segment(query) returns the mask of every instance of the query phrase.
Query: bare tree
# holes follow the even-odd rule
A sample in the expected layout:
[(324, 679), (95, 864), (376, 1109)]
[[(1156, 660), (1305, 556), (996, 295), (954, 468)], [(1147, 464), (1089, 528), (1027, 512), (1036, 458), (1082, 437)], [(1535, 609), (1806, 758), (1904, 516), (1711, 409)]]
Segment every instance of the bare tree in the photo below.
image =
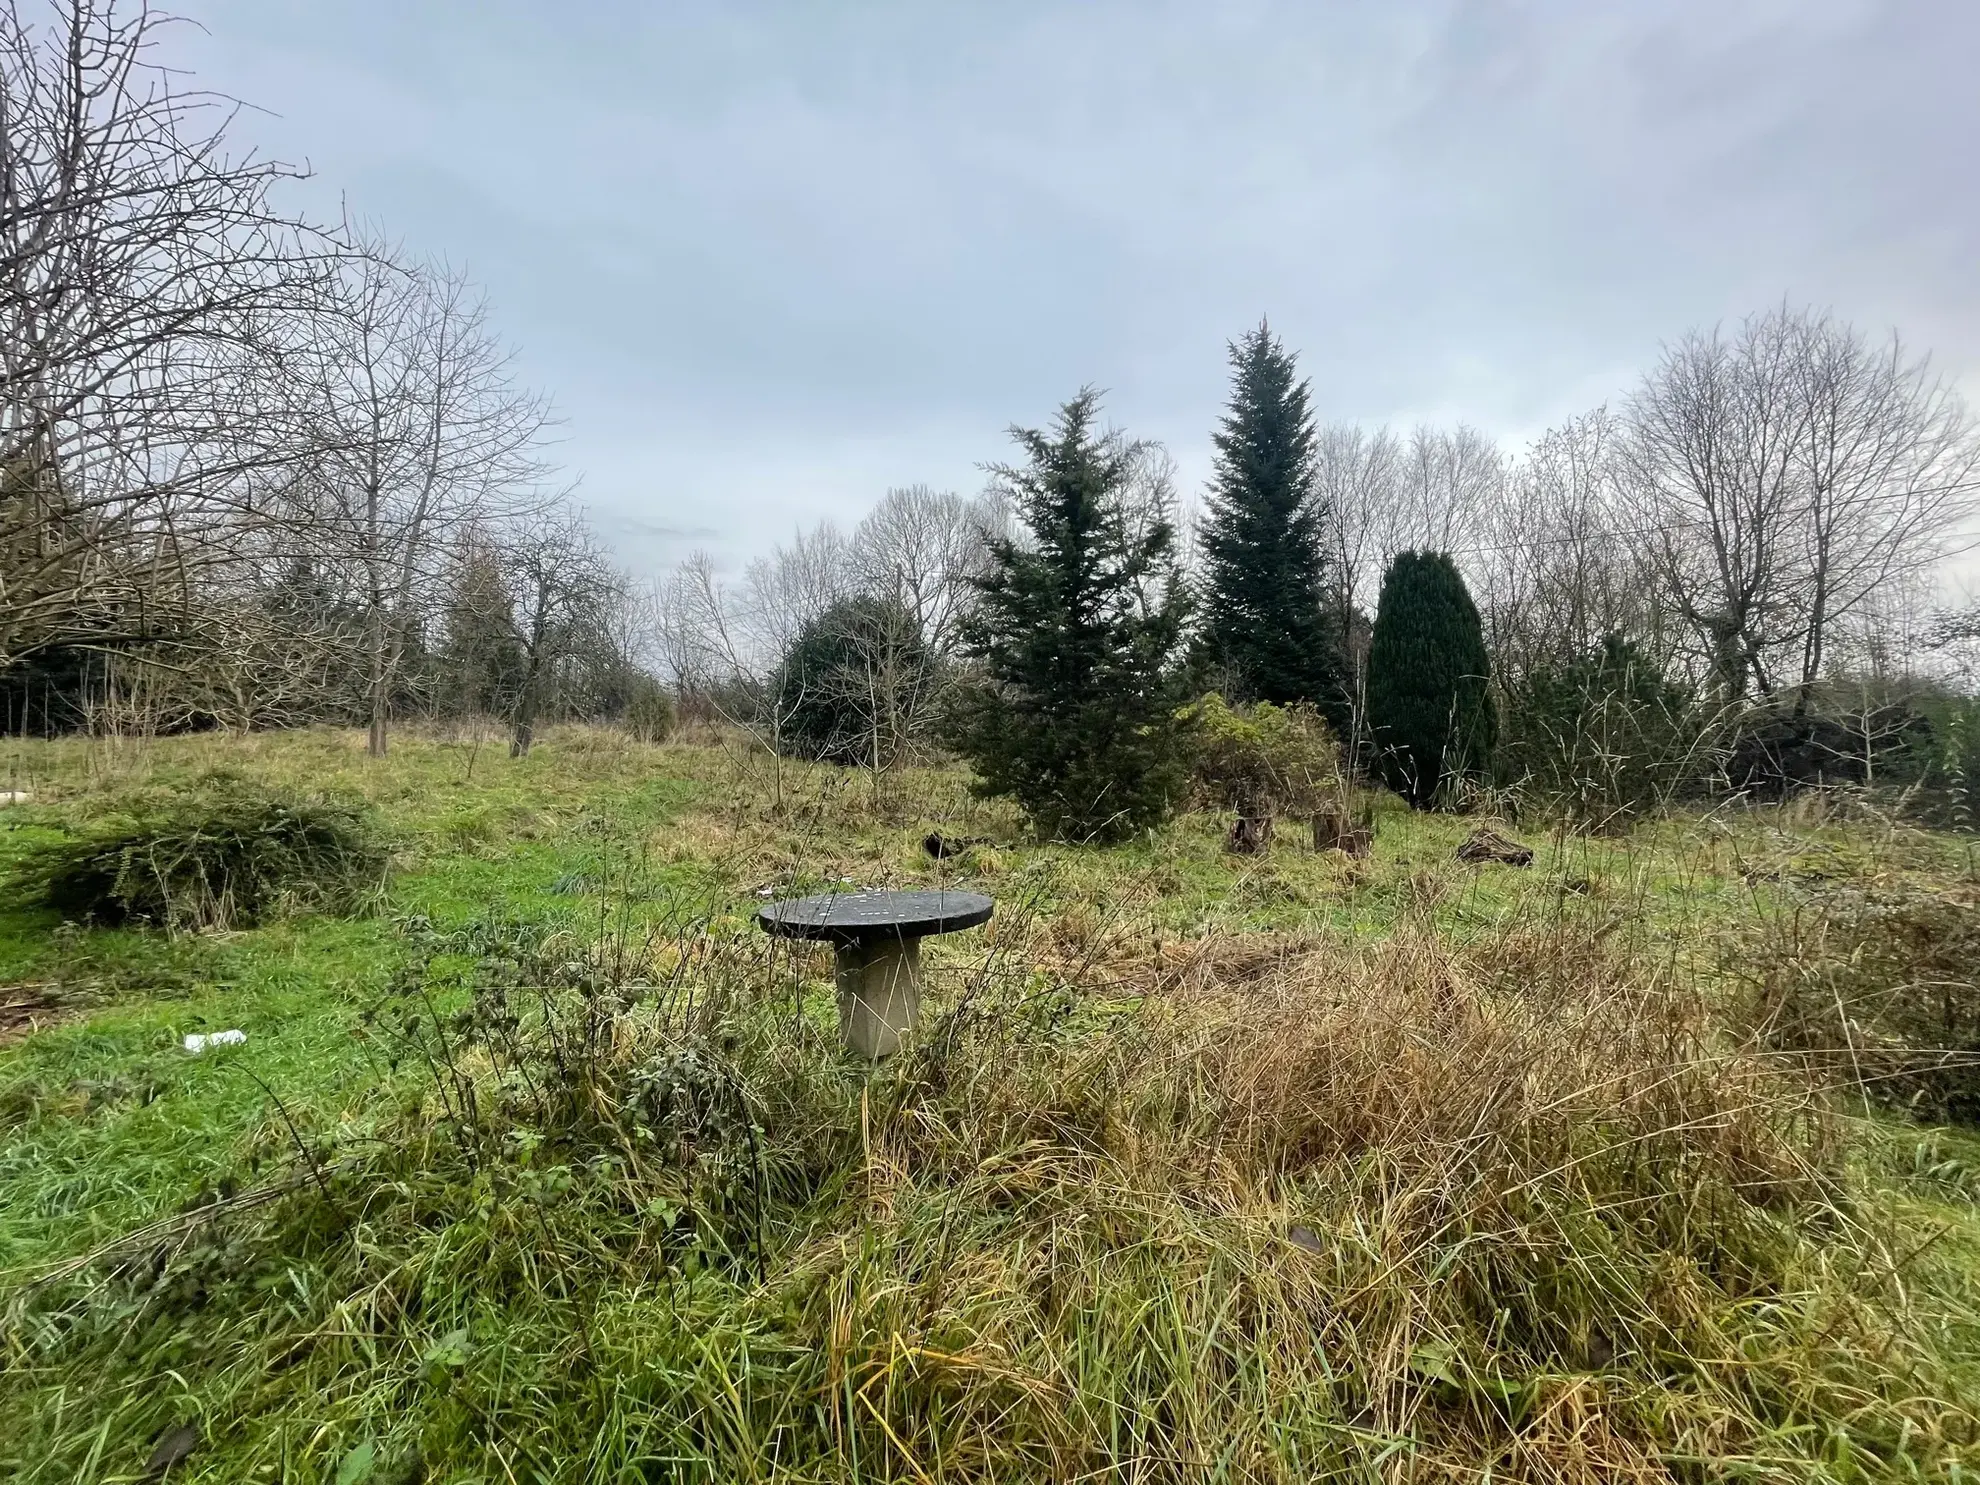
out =
[(777, 692), (772, 703), (786, 713), (785, 732), (797, 754), (867, 769), (876, 805), (880, 805), (883, 777), (911, 761), (924, 740), (945, 669), (932, 657), (912, 612), (885, 594), (869, 593), (844, 600), (807, 626), (770, 679)]
[(1971, 691), (1980, 681), (1980, 604), (1969, 600), (1964, 608), (1940, 608), (1932, 614), (1923, 637), (1923, 647), (1930, 654), (1939, 673)]
[(718, 665), (719, 646), (709, 637), (710, 610), (721, 610), (721, 587), (714, 571), (712, 558), (705, 552), (696, 552), (655, 584), (649, 611), (652, 627), (647, 643), (662, 676), (686, 708), (706, 708)]
[[(1133, 439), (1115, 430), (1108, 435), (1109, 448), (1118, 451), (1124, 474), (1118, 505), (1112, 513), (1117, 521), (1123, 546), (1130, 550), (1147, 541), (1157, 526), (1166, 526), (1173, 534), (1179, 531), (1178, 515), (1180, 500), (1176, 486), (1176, 461), (1161, 442), (1151, 439)], [(1134, 598), (1140, 615), (1147, 617), (1163, 609), (1171, 600), (1171, 586), (1186, 579), (1184, 565), (1180, 562), (1156, 564), (1136, 587)]]
[(889, 490), (855, 530), (850, 553), (856, 584), (863, 591), (887, 598), (912, 616), (923, 642), (940, 654), (952, 649), (956, 626), (969, 600), (971, 577), (981, 570), (985, 551), (980, 505), (950, 492), (936, 492), (924, 484)]
[(906, 759), (926, 731), (943, 668), (932, 662), (963, 613), (989, 513), (975, 502), (917, 487), (889, 492), (850, 540), (826, 522), (748, 564), (738, 583), (724, 582), (708, 553), (694, 554), (664, 582), (654, 604), (660, 662), (685, 704), (706, 706), (779, 759), (772, 793), (781, 804), (783, 756), (823, 746), (827, 756), (871, 766), (878, 776)]
[(1562, 664), (1589, 654), (1611, 633), (1639, 642), (1664, 659), (1652, 571), (1637, 536), (1622, 482), (1622, 445), (1627, 429), (1605, 407), (1572, 419), (1540, 436), (1510, 472), (1499, 506), (1468, 562), (1477, 577), (1497, 674), (1511, 685), (1538, 666)]
[(348, 654), (334, 629), (308, 621), (305, 615), (271, 602), (267, 592), (229, 597), (209, 590), (200, 600), (208, 615), (206, 631), (195, 645), (149, 645), (133, 663), (160, 675), (153, 692), (179, 701), (187, 720), (204, 717), (234, 731), (300, 726), (338, 716), (348, 698), (340, 692)]
[(1792, 371), (1796, 393), (1805, 409), (1797, 465), (1805, 508), (1795, 564), (1803, 621), (1797, 710), (1805, 710), (1837, 627), (1880, 608), (1892, 616), (1919, 613), (1918, 604), (1902, 602), (1917, 575), (1936, 562), (1975, 509), (1975, 468), (1980, 452), (1966, 407), (1949, 386), (1930, 375), (1926, 359), (1909, 357), (1895, 333), (1881, 347), (1828, 316), (1791, 316), (1796, 342)]
[(1326, 504), (1341, 584), (1350, 601), (1368, 612), (1375, 606), (1382, 574), (1391, 558), (1408, 548), (1463, 554), (1482, 540), (1504, 495), (1509, 465), (1496, 444), (1466, 424), (1448, 430), (1421, 424), (1404, 440), (1385, 427), (1371, 431), (1349, 423), (1322, 427), (1316, 442), (1316, 499)]
[(238, 105), (211, 93), (185, 91), (147, 55), (171, 21), (146, 7), (107, 0), (11, 1), (0, 8), (0, 665), (54, 643), (113, 646), (186, 631), (202, 622), (191, 580), (206, 562), (226, 558), (225, 542), (209, 540), (248, 472), (295, 455), (262, 439), (258, 407), (267, 329), (319, 280), (330, 245), (277, 209), (274, 188), (297, 171), (228, 150), (227, 132)]
[(306, 472), (283, 489), (280, 514), (302, 551), (349, 571), (363, 612), (369, 680), (369, 751), (376, 757), (386, 752), (393, 689), (454, 535), (468, 526), (544, 504), (546, 405), (513, 384), (510, 354), (488, 327), (486, 303), (460, 273), (443, 267), (404, 264), (376, 244), (344, 262), (306, 318), (285, 358), (295, 434), (312, 453)]
[(1764, 696), (1773, 693), (1772, 657), (1796, 638), (1790, 569), (1800, 503), (1794, 466), (1803, 418), (1793, 382), (1794, 337), (1783, 318), (1763, 317), (1748, 321), (1736, 338), (1692, 332), (1670, 347), (1630, 403), (1632, 473), (1641, 508), (1656, 513), (1654, 540), (1664, 598), (1696, 637), (1699, 659), (1721, 700), (1739, 701), (1755, 686)]
[(742, 602), (731, 609), (733, 632), (747, 647), (731, 656), (738, 674), (763, 674), (776, 665), (804, 629), (857, 590), (858, 576), (848, 541), (834, 524), (825, 521), (807, 531), (799, 530), (791, 542), (749, 563), (744, 572)]
[(1343, 636), (1346, 640), (1353, 604), (1372, 612), (1383, 567), (1389, 557), (1404, 546), (1404, 508), (1401, 501), (1402, 447), (1390, 429), (1382, 428), (1371, 433), (1353, 424), (1333, 424), (1320, 429), (1316, 444), (1316, 498), (1324, 502), (1333, 516), (1327, 527), (1335, 542), (1335, 559), (1344, 597)]
[(816, 546), (807, 549), (801, 539), (797, 557), (788, 549), (751, 565), (740, 590), (723, 581), (710, 554), (696, 551), (674, 571), (659, 603), (662, 651), (680, 694), (697, 698), (725, 721), (742, 730), (773, 759), (773, 809), (783, 806), (784, 729), (804, 699), (803, 691), (774, 685), (772, 670), (802, 630), (805, 617), (820, 617), (829, 603), (819, 604), (817, 588), (828, 576), (811, 569)]
[(1891, 583), (1935, 563), (1974, 509), (1976, 449), (1971, 422), (1958, 398), (1895, 340), (1875, 351), (1851, 326), (1785, 306), (1744, 321), (1735, 334), (1692, 332), (1670, 347), (1629, 404), (1631, 495), (1655, 523), (1651, 535), (1665, 601), (1693, 634), (1700, 663), (1723, 699), (1774, 698), (1783, 684), (1797, 687), (1797, 709), (1805, 708), (1836, 626)]
[[(1885, 701), (1926, 684), (1934, 675), (1935, 642), (1941, 634), (1932, 605), (1936, 590), (1935, 573), (1921, 570), (1896, 574), (1843, 614), (1829, 621), (1824, 646), (1824, 680), (1844, 676)], [(1805, 713), (1806, 687), (1796, 701)]]
[(527, 756), (548, 686), (559, 662), (573, 656), (609, 629), (613, 610), (625, 586), (578, 513), (561, 509), (530, 520), (502, 536), (498, 547), (521, 664), (511, 722), (511, 757)]
[(1481, 537), (1502, 494), (1507, 472), (1505, 456), (1496, 443), (1474, 428), (1461, 424), (1447, 430), (1421, 424), (1413, 430), (1400, 458), (1399, 503), (1400, 520), (1390, 537), (1401, 544), (1383, 553), (1384, 560), (1403, 548), (1456, 553), (1473, 546)]

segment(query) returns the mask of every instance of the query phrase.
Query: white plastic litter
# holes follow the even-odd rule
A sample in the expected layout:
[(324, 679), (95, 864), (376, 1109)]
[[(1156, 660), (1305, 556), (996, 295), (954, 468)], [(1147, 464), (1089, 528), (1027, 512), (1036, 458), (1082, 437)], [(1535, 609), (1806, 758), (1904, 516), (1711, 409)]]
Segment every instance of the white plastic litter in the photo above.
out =
[(0, 790), (0, 806), (9, 806), (28, 802), (31, 797), (30, 791), (20, 790)]
[(206, 1034), (188, 1034), (184, 1039), (184, 1049), (188, 1054), (199, 1055), (209, 1046), (223, 1046), (243, 1044), (247, 1039), (245, 1032), (237, 1028)]

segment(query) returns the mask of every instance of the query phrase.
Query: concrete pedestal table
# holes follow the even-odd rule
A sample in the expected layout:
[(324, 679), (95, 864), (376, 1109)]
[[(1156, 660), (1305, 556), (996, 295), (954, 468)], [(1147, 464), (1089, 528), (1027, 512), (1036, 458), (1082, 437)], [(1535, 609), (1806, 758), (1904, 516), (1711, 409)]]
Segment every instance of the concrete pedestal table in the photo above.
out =
[(773, 935), (832, 942), (836, 950), (836, 987), (842, 1033), (849, 1047), (874, 1060), (894, 1054), (918, 1017), (921, 988), (919, 944), (923, 937), (977, 926), (991, 919), (993, 900), (981, 894), (956, 891), (862, 891), (778, 901), (757, 914), (759, 925)]

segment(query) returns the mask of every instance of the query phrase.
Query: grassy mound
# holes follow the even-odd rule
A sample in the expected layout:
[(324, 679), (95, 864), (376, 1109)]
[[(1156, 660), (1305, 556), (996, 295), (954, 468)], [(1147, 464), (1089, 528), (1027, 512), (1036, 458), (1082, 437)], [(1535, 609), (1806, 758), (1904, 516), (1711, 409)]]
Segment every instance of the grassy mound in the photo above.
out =
[(159, 1438), (194, 1429), (187, 1478), (654, 1480), (1138, 1480), (1832, 1478), (1955, 1470), (1977, 1439), (1969, 1387), (1904, 1317), (1899, 1239), (1854, 1184), (1843, 1128), (1795, 1065), (1730, 1037), (1703, 995), (1566, 916), (1500, 928), (1459, 950), (1408, 923), (1386, 942), (1229, 940), (1126, 989), (986, 966), (900, 1062), (872, 1073), (837, 1052), (824, 985), (794, 986), (757, 936), (686, 925), (639, 945), (499, 922), (427, 938), (368, 1029), (383, 1057), (425, 1088), (382, 1137), (335, 1142), (19, 1296), (6, 1317), (0, 1402), (19, 1479), (72, 1479), (85, 1464), (136, 1472)]
[(137, 805), (75, 840), (44, 847), (24, 860), (16, 880), (35, 899), (74, 921), (108, 925), (141, 924), (180, 929), (245, 928), (295, 909), (344, 914), (360, 911), (377, 898), (389, 857), (375, 818), (362, 803), (305, 796), (268, 787), (237, 775), (213, 773), (179, 794)]

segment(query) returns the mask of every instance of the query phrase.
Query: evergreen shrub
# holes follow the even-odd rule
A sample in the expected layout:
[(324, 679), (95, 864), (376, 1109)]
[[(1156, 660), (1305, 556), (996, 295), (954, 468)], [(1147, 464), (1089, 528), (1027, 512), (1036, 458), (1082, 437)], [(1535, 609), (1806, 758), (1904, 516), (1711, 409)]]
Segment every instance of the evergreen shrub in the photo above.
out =
[(1174, 714), (1183, 697), (1178, 660), (1187, 602), (1176, 562), (1174, 528), (1163, 512), (1135, 520), (1127, 501), (1135, 451), (1126, 441), (1097, 429), (1098, 396), (1089, 388), (1063, 406), (1051, 430), (1013, 430), (1026, 462), (995, 471), (1028, 535), (991, 542), (989, 574), (978, 582), (978, 602), (963, 629), (963, 648), (976, 673), (956, 718), (956, 741), (978, 771), (980, 793), (1015, 798), (1041, 833), (1080, 842), (1120, 840), (1155, 824), (1171, 811), (1188, 785), (1184, 739)]
[(897, 763), (905, 751), (913, 723), (934, 692), (935, 665), (912, 614), (899, 602), (864, 594), (836, 603), (802, 630), (772, 678), (772, 704), (777, 711), (776, 744), (785, 755), (849, 765)]
[(1278, 706), (1266, 701), (1234, 709), (1217, 693), (1209, 693), (1179, 715), (1189, 729), (1193, 748), (1192, 780), (1203, 803), (1234, 811), (1242, 818), (1261, 818), (1282, 814), (1311, 816), (1341, 797), (1340, 749), (1330, 729), (1314, 708), (1304, 705)]

